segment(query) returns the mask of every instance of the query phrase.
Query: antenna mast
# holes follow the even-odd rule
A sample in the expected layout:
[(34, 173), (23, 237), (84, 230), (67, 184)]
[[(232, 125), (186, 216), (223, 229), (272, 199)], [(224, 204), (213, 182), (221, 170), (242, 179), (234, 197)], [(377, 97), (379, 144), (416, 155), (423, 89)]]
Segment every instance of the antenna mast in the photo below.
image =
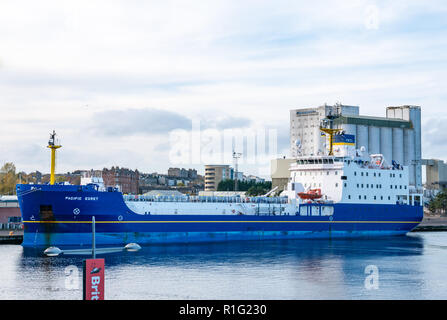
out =
[(54, 185), (55, 181), (55, 165), (56, 151), (57, 149), (62, 147), (56, 139), (56, 134), (54, 129), (52, 134), (51, 132), (50, 134), (50, 138), (47, 147), (51, 149), (51, 164), (50, 183), (52, 185)]
[(320, 125), (320, 131), (321, 131), (329, 135), (329, 156), (333, 156), (333, 136), (337, 133), (343, 130), (341, 129), (334, 129), (333, 126), (333, 121), (334, 119), (339, 117), (339, 113), (338, 110), (336, 115), (332, 115), (330, 111), (326, 118), (327, 119), (323, 119)]
[(235, 172), (234, 191), (238, 191), (238, 157), (239, 159), (242, 155), (242, 153), (236, 153), (234, 150), (233, 152), (233, 158), (235, 161)]

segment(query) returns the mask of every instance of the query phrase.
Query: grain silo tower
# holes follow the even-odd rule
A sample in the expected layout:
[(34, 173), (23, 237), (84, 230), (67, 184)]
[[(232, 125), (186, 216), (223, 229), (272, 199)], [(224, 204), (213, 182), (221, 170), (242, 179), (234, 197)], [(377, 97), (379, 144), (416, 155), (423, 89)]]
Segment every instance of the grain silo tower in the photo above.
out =
[(421, 150), (421, 108), (417, 106), (404, 105), (406, 106), (394, 106), (388, 107), (386, 113), (388, 118), (399, 119), (411, 122), (413, 128), (404, 128), (401, 130), (397, 130), (393, 131), (393, 140), (396, 144), (394, 147), (393, 151), (399, 159), (402, 159), (402, 164), (409, 166), (410, 185), (414, 185), (418, 188), (422, 187), (422, 173)]

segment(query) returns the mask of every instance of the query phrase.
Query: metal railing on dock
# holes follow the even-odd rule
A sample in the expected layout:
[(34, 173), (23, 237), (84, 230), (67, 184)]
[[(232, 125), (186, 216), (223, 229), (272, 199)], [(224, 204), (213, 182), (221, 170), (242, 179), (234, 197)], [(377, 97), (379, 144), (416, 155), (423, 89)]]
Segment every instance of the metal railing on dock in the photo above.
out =
[(124, 195), (124, 201), (137, 201), (152, 202), (182, 202), (211, 203), (255, 203), (278, 204), (286, 204), (288, 201), (287, 197), (248, 197), (226, 196), (155, 196), (133, 195)]

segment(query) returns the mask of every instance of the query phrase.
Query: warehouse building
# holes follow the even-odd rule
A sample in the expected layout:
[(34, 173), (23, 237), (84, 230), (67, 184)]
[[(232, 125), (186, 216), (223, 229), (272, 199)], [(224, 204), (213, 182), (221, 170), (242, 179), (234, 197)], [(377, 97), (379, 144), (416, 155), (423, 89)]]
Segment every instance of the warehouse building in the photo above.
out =
[(424, 159), (422, 164), (426, 166), (426, 183), (425, 185), (427, 189), (432, 190), (442, 190), (447, 188), (447, 164), (443, 160), (435, 159)]

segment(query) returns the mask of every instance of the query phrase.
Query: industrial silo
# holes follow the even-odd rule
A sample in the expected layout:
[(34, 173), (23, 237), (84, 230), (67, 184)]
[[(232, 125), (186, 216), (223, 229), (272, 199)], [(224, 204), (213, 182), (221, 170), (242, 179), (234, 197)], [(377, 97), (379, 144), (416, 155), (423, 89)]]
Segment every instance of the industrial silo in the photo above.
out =
[(366, 150), (366, 154), (368, 154), (369, 150), (368, 149), (369, 144), (368, 139), (368, 126), (364, 125), (357, 125), (356, 142), (357, 142), (356, 145), (357, 149), (359, 149), (363, 146)]
[(409, 167), (410, 185), (414, 185), (420, 187), (422, 184), (421, 150), (421, 110), (419, 106), (400, 106), (396, 107), (387, 107), (387, 117), (405, 120), (411, 122), (411, 128), (405, 129), (403, 133), (404, 147), (404, 165), (408, 165)]
[(416, 161), (415, 166), (415, 174), (416, 186), (421, 188), (422, 184), (422, 176), (421, 153), (421, 111), (420, 107), (416, 106), (408, 106), (410, 114), (410, 119), (413, 125), (414, 139), (415, 161)]
[(341, 126), (341, 128), (345, 133), (345, 134), (357, 136), (357, 126), (354, 124), (347, 124), (343, 123)]
[(416, 178), (415, 175), (415, 164), (413, 163), (415, 159), (415, 146), (414, 148), (415, 141), (414, 130), (412, 129), (405, 129), (404, 132), (404, 165), (409, 167), (409, 184), (411, 185), (415, 185)]
[(368, 145), (369, 153), (372, 154), (379, 154), (380, 152), (380, 127), (370, 126), (368, 128), (368, 135), (369, 141)]
[(391, 164), (393, 152), (392, 129), (393, 128), (387, 127), (381, 127), (380, 130), (380, 145), (381, 151), (380, 153), (384, 155), (386, 161), (390, 166)]
[(403, 129), (401, 128), (392, 128), (392, 134), (393, 138), (392, 139), (393, 143), (392, 160), (394, 160), (398, 163), (402, 165), (404, 164), (404, 146)]

